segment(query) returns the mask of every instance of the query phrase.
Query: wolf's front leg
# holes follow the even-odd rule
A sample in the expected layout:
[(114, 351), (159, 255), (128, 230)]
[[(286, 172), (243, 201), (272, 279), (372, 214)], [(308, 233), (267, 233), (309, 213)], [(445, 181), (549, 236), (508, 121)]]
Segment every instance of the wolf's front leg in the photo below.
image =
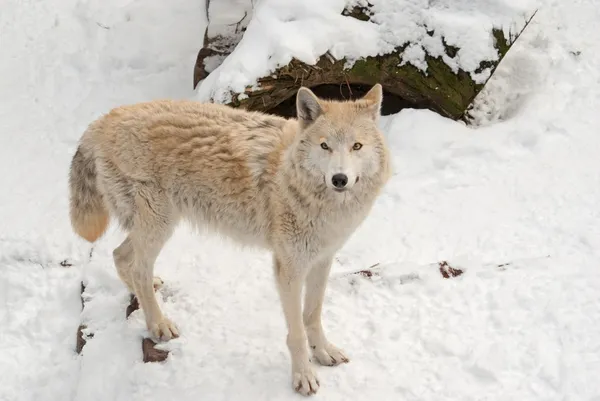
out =
[(326, 337), (322, 325), (322, 308), (326, 286), (333, 259), (329, 257), (314, 265), (309, 272), (306, 281), (305, 301), (303, 318), (306, 329), (308, 340), (314, 356), (321, 365), (332, 366), (349, 362), (349, 360), (342, 350), (331, 344)]
[(280, 298), (288, 328), (287, 345), (289, 349), (292, 363), (292, 382), (295, 390), (304, 395), (308, 395), (316, 393), (319, 387), (319, 382), (311, 366), (307, 344), (307, 338), (302, 317), (302, 303), (301, 296), (307, 269), (300, 267), (290, 258), (286, 256), (276, 255), (274, 259), (274, 267)]

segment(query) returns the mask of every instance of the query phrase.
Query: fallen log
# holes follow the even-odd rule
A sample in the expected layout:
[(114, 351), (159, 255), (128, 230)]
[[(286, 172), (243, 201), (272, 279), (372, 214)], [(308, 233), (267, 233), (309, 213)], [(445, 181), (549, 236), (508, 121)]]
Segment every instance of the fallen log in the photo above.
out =
[(252, 16), (253, 4), (251, 0), (247, 1), (243, 0), (205, 0), (205, 12), (207, 23), (204, 34), (203, 45), (198, 54), (194, 68), (194, 74), (193, 79), (195, 88), (199, 81), (207, 77), (209, 73), (219, 66), (226, 57), (231, 54), (241, 39)]
[[(394, 3), (374, 0), (348, 3), (336, 20), (342, 25), (353, 20), (353, 26), (364, 31), (371, 40), (385, 40), (395, 46), (382, 46), (378, 54), (366, 54), (356, 57), (361, 52), (350, 48), (335, 53), (330, 49), (319, 55), (313, 63), (293, 52), (285, 64), (264, 71), (260, 77), (249, 73), (247, 84), (242, 88), (237, 81), (234, 86), (232, 75), (240, 79), (239, 70), (245, 70), (244, 61), (235, 57), (241, 38), (260, 28), (252, 25), (252, 15), (258, 15), (260, 10), (253, 10), (250, 0), (229, 1), (228, 13), (220, 17), (216, 8), (207, 14), (208, 22), (203, 48), (199, 52), (194, 71), (194, 88), (200, 81), (199, 96), (201, 100), (221, 102), (232, 106), (272, 113), (288, 117), (295, 116), (294, 95), (301, 85), (309, 87), (319, 96), (342, 99), (352, 99), (362, 96), (374, 83), (382, 83), (385, 92), (382, 114), (392, 114), (405, 107), (426, 108), (453, 119), (464, 119), (468, 109), (507, 53), (536, 13), (529, 11), (520, 23), (514, 23), (508, 29), (506, 20), (494, 21), (495, 16), (489, 16), (490, 24), (485, 28), (487, 36), (482, 36), (479, 28), (472, 31), (480, 34), (474, 46), (488, 46), (477, 59), (478, 52), (469, 48), (469, 39), (464, 37), (469, 31), (464, 22), (447, 22), (454, 20), (441, 18), (442, 10), (425, 2), (422, 17), (407, 21)], [(390, 34), (412, 29), (421, 33), (406, 34), (407, 41), (395, 43)], [(478, 23), (477, 15), (458, 10), (457, 14), (471, 24)], [(284, 47), (286, 38), (271, 38), (274, 48)], [(258, 6), (263, 12), (271, 6), (270, 0), (263, 0)], [(277, 23), (300, 24), (303, 20), (291, 18)], [(515, 10), (514, 22), (522, 15)], [(231, 63), (221, 65), (226, 58), (231, 58)], [(290, 7), (301, 7), (295, 2), (290, 2)], [(465, 35), (454, 35), (456, 29)], [(255, 65), (262, 60), (251, 60)], [(219, 75), (213, 79), (208, 79), (213, 74)], [(278, 54), (268, 54), (271, 59)], [(209, 9), (216, 2), (209, 2)], [(377, 34), (368, 36), (369, 31)]]

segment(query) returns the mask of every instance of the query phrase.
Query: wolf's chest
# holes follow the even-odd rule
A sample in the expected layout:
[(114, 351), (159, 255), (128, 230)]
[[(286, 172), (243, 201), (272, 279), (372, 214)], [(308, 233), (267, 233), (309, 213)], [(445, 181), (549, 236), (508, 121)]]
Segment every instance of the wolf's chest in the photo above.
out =
[(300, 242), (300, 246), (305, 247), (304, 251), (312, 255), (317, 255), (325, 253), (334, 253), (343, 245), (356, 229), (364, 217), (364, 213), (356, 213), (356, 214), (344, 216), (327, 216), (324, 218), (316, 218), (308, 222), (304, 226), (304, 230), (299, 231), (298, 236), (304, 240)]

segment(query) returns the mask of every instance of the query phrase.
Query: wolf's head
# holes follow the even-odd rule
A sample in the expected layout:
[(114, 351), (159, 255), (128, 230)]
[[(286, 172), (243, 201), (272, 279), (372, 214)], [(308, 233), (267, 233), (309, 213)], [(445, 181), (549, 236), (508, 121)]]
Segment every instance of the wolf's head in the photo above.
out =
[(376, 83), (363, 98), (353, 101), (338, 101), (319, 99), (309, 88), (301, 87), (297, 94), (296, 103), (299, 126), (298, 140), (294, 159), (301, 169), (315, 180), (325, 183), (327, 190), (341, 192), (351, 191), (362, 179), (365, 183), (382, 184), (386, 181), (389, 173), (387, 149), (384, 138), (378, 127), (382, 98), (382, 86)]

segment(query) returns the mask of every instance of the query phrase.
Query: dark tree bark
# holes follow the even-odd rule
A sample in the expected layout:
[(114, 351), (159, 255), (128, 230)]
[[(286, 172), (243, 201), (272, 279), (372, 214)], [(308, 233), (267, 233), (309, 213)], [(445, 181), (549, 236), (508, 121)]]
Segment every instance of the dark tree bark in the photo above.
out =
[[(252, 0), (241, 2), (218, 0), (206, 0), (206, 16), (208, 23), (204, 35), (203, 46), (199, 52), (197, 58), (194, 68), (194, 87), (220, 64), (225, 57), (231, 54), (241, 39), (250, 20), (252, 15)], [(227, 7), (229, 10), (224, 16), (219, 15), (219, 8), (217, 7)], [(220, 18), (215, 18), (217, 14)]]

